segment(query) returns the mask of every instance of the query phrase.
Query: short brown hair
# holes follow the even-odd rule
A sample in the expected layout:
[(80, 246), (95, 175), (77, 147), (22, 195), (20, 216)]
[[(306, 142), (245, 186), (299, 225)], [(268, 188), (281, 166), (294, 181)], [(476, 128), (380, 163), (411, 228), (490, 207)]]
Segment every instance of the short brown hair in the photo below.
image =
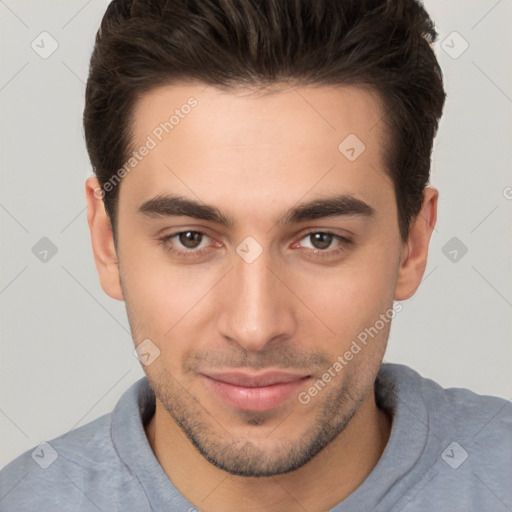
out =
[[(84, 114), (84, 129), (88, 153), (101, 187), (123, 166), (133, 149), (131, 120), (136, 102), (143, 94), (156, 87), (184, 80), (191, 80), (225, 89), (264, 87), (284, 82), (300, 85), (355, 85), (368, 86), (379, 93), (384, 105), (384, 119), (389, 130), (385, 153), (385, 165), (394, 184), (398, 213), (398, 222), (402, 239), (407, 239), (410, 220), (418, 214), (429, 179), (431, 151), (445, 99), (441, 70), (431, 46), (437, 35), (432, 21), (418, 0), (114, 0), (109, 4), (96, 37), (87, 84)], [(103, 194), (104, 204), (115, 234), (119, 186)]]

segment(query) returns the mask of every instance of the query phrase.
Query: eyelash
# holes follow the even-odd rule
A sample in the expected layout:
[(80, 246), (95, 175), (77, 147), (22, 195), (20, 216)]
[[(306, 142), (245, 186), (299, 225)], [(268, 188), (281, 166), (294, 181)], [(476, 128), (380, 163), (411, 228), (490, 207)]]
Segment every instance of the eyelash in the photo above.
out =
[[(311, 231), (305, 234), (300, 240), (302, 240), (314, 234), (319, 234), (330, 235), (338, 240), (339, 244), (333, 248), (324, 250), (318, 249), (307, 249), (310, 254), (314, 258), (325, 258), (333, 256), (345, 251), (353, 242), (349, 239), (326, 229), (321, 231)], [(201, 257), (209, 249), (208, 247), (197, 250), (192, 249), (188, 250), (179, 249), (169, 244), (171, 239), (183, 233), (189, 232), (198, 233), (204, 236), (208, 236), (207, 234), (201, 231), (193, 230), (184, 230), (167, 235), (159, 239), (159, 241), (164, 247), (166, 251), (180, 257)]]

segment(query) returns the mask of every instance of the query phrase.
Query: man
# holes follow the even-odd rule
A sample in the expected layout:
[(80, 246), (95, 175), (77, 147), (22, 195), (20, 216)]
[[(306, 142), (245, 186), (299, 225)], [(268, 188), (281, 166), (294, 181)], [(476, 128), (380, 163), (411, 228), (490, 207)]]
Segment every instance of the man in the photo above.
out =
[(125, 301), (135, 346), (146, 376), (125, 392), (114, 411), (17, 458), (1, 472), (0, 510), (205, 511), (344, 511), (511, 510), (512, 411), (509, 402), (459, 389), (446, 390), (403, 365), (382, 364), (392, 320), (418, 288), (426, 266), (429, 240), (436, 221), (438, 191), (428, 185), (432, 144), (445, 99), (441, 71), (430, 46), (437, 35), (423, 6), (412, 0), (355, 2), (340, 0), (172, 0), (118, 1), (110, 3), (98, 33), (87, 86), (84, 122), (87, 147), (95, 173), (86, 183), (89, 227), (102, 289), (111, 297)]

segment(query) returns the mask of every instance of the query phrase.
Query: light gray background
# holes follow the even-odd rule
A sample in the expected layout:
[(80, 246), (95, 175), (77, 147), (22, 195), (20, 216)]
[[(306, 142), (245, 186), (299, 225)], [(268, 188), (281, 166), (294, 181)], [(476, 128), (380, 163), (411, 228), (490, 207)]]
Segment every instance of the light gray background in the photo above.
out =
[[(85, 211), (84, 181), (91, 172), (83, 138), (81, 120), (89, 54), (108, 0), (70, 1), (28, 1), (0, 0), (1, 66), (0, 87), (2, 184), (0, 194), (0, 217), (2, 236), (0, 291), (2, 317), (0, 430), (1, 434), (0, 467), (25, 450), (111, 411), (122, 392), (144, 373), (135, 357), (124, 306), (105, 295), (100, 287), (93, 259)], [(433, 17), (440, 34), (436, 49), (444, 73), (448, 99), (434, 150), (432, 184), (440, 190), (439, 221), (433, 237), (425, 279), (415, 297), (403, 303), (404, 308), (394, 321), (385, 360), (407, 364), (446, 387), (468, 387), (480, 393), (512, 398), (512, 286), (512, 188), (511, 159), (512, 112), (511, 39), (512, 0), (428, 0), (424, 3)], [(30, 47), (44, 30), (58, 42), (58, 49), (45, 60)], [(42, 237), (49, 237), (59, 252), (42, 263), (31, 250)], [(454, 236), (469, 249), (463, 257), (459, 248), (455, 262), (452, 246), (442, 249)]]

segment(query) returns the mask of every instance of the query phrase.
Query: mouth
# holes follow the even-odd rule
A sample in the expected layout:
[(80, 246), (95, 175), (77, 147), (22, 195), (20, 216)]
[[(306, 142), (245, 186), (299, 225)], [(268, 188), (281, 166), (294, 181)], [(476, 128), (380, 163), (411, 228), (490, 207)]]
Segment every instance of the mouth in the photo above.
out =
[(229, 372), (212, 372), (200, 374), (208, 390), (225, 403), (237, 409), (249, 411), (265, 411), (274, 409), (285, 402), (302, 386), (311, 379), (311, 375), (297, 374), (279, 371), (271, 371), (256, 373), (252, 373), (237, 371)]

